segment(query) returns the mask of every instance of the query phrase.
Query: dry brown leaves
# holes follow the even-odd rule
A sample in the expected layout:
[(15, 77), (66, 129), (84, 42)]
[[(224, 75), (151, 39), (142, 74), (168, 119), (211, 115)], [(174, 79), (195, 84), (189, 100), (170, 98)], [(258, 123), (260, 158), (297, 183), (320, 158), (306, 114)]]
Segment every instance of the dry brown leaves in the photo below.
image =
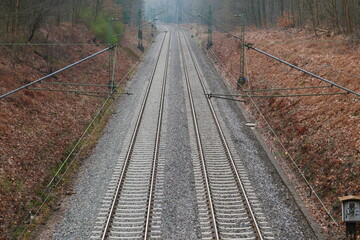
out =
[[(282, 141), (316, 190), (327, 207), (336, 218), (340, 220), (340, 206), (337, 197), (349, 194), (360, 195), (360, 98), (353, 95), (347, 95), (277, 98), (254, 99)], [(360, 41), (343, 41), (346, 36), (326, 37), (315, 37), (310, 33), (294, 29), (284, 31), (274, 30), (256, 30), (247, 32), (246, 41), (254, 43), (256, 47), (336, 83), (360, 93)], [(247, 67), (248, 71), (247, 77), (250, 82), (244, 88), (258, 89), (323, 86), (327, 84), (304, 74), (254, 51), (247, 49), (248, 61)], [(239, 60), (238, 47), (239, 43), (225, 34), (215, 33), (213, 50), (221, 61), (234, 76), (238, 78)], [(333, 87), (327, 88), (265, 92), (253, 93), (258, 95), (269, 94), (302, 94), (337, 93), (342, 91)], [(249, 105), (262, 127), (266, 125), (256, 112), (253, 107)], [(235, 85), (235, 79), (230, 79), (231, 84)]]
[[(31, 201), (40, 201), (39, 196), (35, 191), (48, 182), (53, 170), (62, 161), (66, 151), (73, 142), (77, 140), (99, 107), (103, 100), (70, 93), (56, 92), (45, 92), (25, 90), (0, 101), (0, 235), (0, 239), (8, 239), (10, 231), (21, 221), (31, 205)], [(52, 70), (56, 70), (78, 60), (106, 48), (105, 46), (90, 46), (17, 47), (8, 48), (0, 47), (0, 93), (4, 93), (45, 75), (51, 71), (48, 59), (52, 58)], [(75, 83), (108, 84), (108, 54), (105, 53), (57, 76), (46, 81), (51, 82), (68, 82)], [(48, 36), (47, 41), (54, 43), (95, 43), (95, 36), (83, 25), (78, 25), (74, 27), (70, 24), (62, 24), (58, 26), (48, 26), (41, 30), (43, 36)], [(136, 31), (123, 37), (117, 61), (116, 74), (117, 83), (138, 59), (139, 52), (136, 48)], [(108, 88), (90, 87), (66, 87), (55, 85), (37, 84), (36, 88), (64, 89), (86, 91), (108, 91)], [(45, 40), (39, 35), (39, 42)], [(149, 42), (145, 41), (147, 47)]]

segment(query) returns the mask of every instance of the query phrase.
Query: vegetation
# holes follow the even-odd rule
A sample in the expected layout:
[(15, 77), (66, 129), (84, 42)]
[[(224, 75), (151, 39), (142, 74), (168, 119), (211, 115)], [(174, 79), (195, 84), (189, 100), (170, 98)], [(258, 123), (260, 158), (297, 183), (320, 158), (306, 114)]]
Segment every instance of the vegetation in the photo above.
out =
[(92, 9), (87, 9), (83, 11), (82, 10), (81, 19), (81, 20), (91, 27), (92, 30), (95, 34), (98, 40), (105, 42), (113, 43), (117, 42), (117, 36), (122, 34), (125, 30), (125, 25), (121, 22), (117, 21), (113, 21), (112, 19), (116, 19), (111, 17), (111, 12), (108, 12), (104, 11), (98, 14), (98, 15), (95, 21), (93, 18), (93, 14), (91, 10)]
[(171, 22), (187, 22), (189, 21), (194, 22), (198, 21), (197, 15), (207, 16), (209, 5), (212, 6), (214, 17), (214, 23), (228, 29), (236, 27), (240, 25), (240, 19), (234, 16), (246, 12), (246, 19), (249, 25), (265, 28), (278, 26), (282, 28), (293, 27), (309, 27), (316, 33), (326, 31), (331, 31), (337, 33), (360, 34), (360, 2), (357, 0), (235, 0), (171, 0), (151, 0), (151, 5), (158, 9), (165, 7), (166, 14), (165, 19)]
[[(94, 30), (102, 41), (108, 41), (110, 36), (109, 29), (109, 18), (118, 18), (124, 23), (129, 23), (131, 18), (136, 19), (136, 15), (137, 9), (141, 7), (142, 0), (53, 0), (4, 0), (0, 2), (0, 40), (8, 42), (32, 42), (36, 33), (45, 24), (49, 24), (60, 25), (61, 22), (68, 22), (77, 23), (85, 20)], [(112, 31), (116, 34), (120, 33), (125, 29), (122, 23), (118, 22), (113, 24)]]
[[(44, 199), (39, 193), (45, 189), (53, 175), (56, 167), (62, 164), (64, 155), (83, 133), (83, 127), (87, 125), (103, 102), (101, 98), (61, 92), (34, 91), (27, 89), (0, 102), (0, 239), (17, 239), (27, 225), (29, 231), (25, 232), (22, 239), (32, 239), (31, 231), (36, 226), (28, 225), (30, 218), (35, 224), (43, 224), (42, 220), (58, 207), (58, 203), (50, 197), (38, 215), (33, 216)], [(0, 83), (0, 92), (5, 93), (78, 60), (104, 49), (104, 46), (97, 46), (98, 43), (113, 43), (119, 39), (115, 36), (124, 32), (126, 24), (137, 24), (137, 13), (143, 0), (120, 1), (116, 0), (1, 0), (0, 5), (0, 73), (2, 77)], [(103, 85), (109, 83), (109, 54), (105, 53), (70, 70), (58, 75), (49, 81), (83, 84)], [(121, 37), (117, 57), (115, 71), (115, 81), (119, 82), (138, 60), (141, 51), (136, 48), (137, 31), (133, 31)], [(59, 85), (53, 86), (44, 84), (40, 87), (57, 89), (107, 93), (109, 87), (78, 86), (80, 87)], [(58, 194), (66, 194), (66, 181), (61, 181)], [(97, 139), (93, 135), (87, 143), (93, 144)], [(150, 41), (145, 38), (144, 44), (147, 48)], [(26, 43), (25, 46), (15, 43)], [(78, 45), (76, 43), (90, 43)], [(84, 150), (90, 149), (86, 145)], [(27, 43), (34, 44), (29, 47)]]
[[(316, 198), (309, 191), (289, 157), (293, 158), (297, 166), (303, 173), (336, 221), (341, 222), (341, 207), (338, 200), (339, 196), (360, 194), (360, 167), (359, 134), (360, 130), (359, 119), (360, 108), (359, 99), (353, 95), (316, 96), (316, 94), (330, 93), (340, 93), (335, 88), (305, 89), (294, 89), (296, 88), (325, 86), (322, 82), (318, 81), (252, 50), (247, 50), (246, 76), (249, 81), (243, 88), (248, 89), (274, 89), (295, 88), (284, 91), (254, 92), (254, 95), (292, 95), (307, 94), (315, 96), (302, 97), (254, 98), (243, 106), (258, 124), (258, 130), (264, 137), (284, 171), (289, 174), (292, 182), (315, 219), (324, 230), (343, 233), (344, 229), (340, 230), (327, 215), (324, 209)], [(260, 48), (278, 57), (357, 92), (360, 92), (360, 86), (359, 81), (354, 81), (354, 77), (360, 76), (359, 62), (360, 62), (359, 41), (343, 41), (349, 36), (343, 35), (336, 35), (320, 34), (316, 36), (311, 32), (300, 29), (252, 29), (246, 32), (246, 40), (255, 44)], [(235, 41), (226, 34), (214, 30), (213, 38), (214, 44), (207, 52), (215, 61), (229, 84), (237, 88), (237, 79), (240, 71), (240, 62), (239, 41)], [(207, 40), (206, 26), (201, 27), (189, 25), (201, 43)], [(342, 239), (333, 236), (325, 239)], [(256, 108), (252, 103), (256, 103)]]

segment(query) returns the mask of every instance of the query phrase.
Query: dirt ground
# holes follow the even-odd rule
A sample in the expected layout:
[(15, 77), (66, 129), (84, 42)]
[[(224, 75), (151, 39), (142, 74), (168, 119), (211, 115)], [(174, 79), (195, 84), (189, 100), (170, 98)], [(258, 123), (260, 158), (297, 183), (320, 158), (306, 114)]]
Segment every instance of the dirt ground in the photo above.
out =
[[(42, 201), (40, 196), (43, 186), (47, 184), (74, 144), (81, 135), (105, 99), (68, 92), (33, 91), (29, 88), (5, 98), (0, 101), (0, 239), (12, 239), (16, 225), (22, 224), (25, 215), (30, 211), (34, 211), (31, 206)], [(79, 24), (75, 26), (69, 23), (63, 23), (59, 26), (44, 26), (33, 42), (51, 43), (56, 45), (38, 46), (0, 46), (0, 94), (5, 93), (97, 52), (108, 47), (99, 43), (93, 33), (84, 25)], [(75, 67), (48, 79), (43, 82), (59, 82), (109, 85), (109, 52), (106, 52)], [(141, 53), (137, 48), (137, 31), (123, 35), (117, 54), (117, 63), (115, 73), (115, 83), (119, 82), (127, 72), (138, 60)], [(92, 95), (107, 95), (109, 87), (74, 86), (53, 85), (43, 83), (32, 86), (38, 89), (46, 89), (94, 92), (105, 92), (102, 94), (88, 93)], [(146, 48), (150, 43), (149, 39), (143, 42)], [(81, 43), (81, 45), (71, 45), (75, 43)]]

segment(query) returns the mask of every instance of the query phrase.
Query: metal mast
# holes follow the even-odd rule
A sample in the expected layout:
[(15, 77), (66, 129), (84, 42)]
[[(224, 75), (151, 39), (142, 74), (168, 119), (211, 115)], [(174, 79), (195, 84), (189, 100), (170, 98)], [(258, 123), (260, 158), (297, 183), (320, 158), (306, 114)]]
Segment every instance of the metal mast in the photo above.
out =
[(245, 18), (244, 14), (238, 14), (240, 15), (236, 15), (236, 16), (241, 18), (241, 23), (242, 27), (240, 37), (239, 36), (240, 42), (240, 74), (237, 84), (238, 89), (239, 88), (241, 84), (242, 85), (246, 83), (245, 70), (245, 46), (246, 48), (245, 39)]
[(142, 11), (143, 10), (139, 9), (138, 14), (138, 47), (136, 47), (142, 51), (144, 51), (143, 43), (143, 39), (142, 22), (143, 17), (142, 15)]
[(212, 8), (210, 4), (208, 14), (208, 34), (207, 49), (208, 49), (213, 45), (212, 36)]

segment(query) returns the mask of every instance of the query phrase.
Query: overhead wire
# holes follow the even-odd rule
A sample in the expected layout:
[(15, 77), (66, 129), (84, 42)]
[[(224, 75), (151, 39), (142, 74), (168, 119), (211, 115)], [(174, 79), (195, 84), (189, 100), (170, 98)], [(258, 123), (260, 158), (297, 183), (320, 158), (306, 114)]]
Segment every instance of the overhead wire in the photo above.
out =
[(287, 65), (291, 67), (309, 75), (320, 80), (340, 89), (352, 94), (356, 95), (356, 96), (360, 97), (360, 93), (358, 93), (352, 90), (342, 86), (338, 84), (321, 77), (310, 72), (294, 65), (270, 54), (266, 52), (254, 47), (250, 44), (246, 44), (246, 48), (247, 46), (248, 48), (256, 51), (257, 52), (267, 56), (271, 58)]
[[(241, 40), (241, 38), (235, 35), (220, 27), (212, 23), (213, 26), (217, 28), (223, 32), (227, 33), (228, 34), (234, 38), (240, 40)], [(198, 15), (198, 17), (207, 23), (211, 23), (209, 21), (204, 18), (200, 15)]]
[(360, 41), (360, 39), (341, 39), (336, 40), (307, 40), (299, 41), (287, 40), (283, 41), (263, 42), (253, 42), (254, 44), (259, 45), (285, 45), (301, 43), (318, 43), (327, 42), (331, 43), (342, 42), (356, 42)]
[[(315, 190), (299, 167), (297, 165), (294, 159), (289, 153), (285, 146), (280, 139), (260, 109), (255, 102), (252, 95), (251, 95), (246, 92), (253, 105), (254, 105), (257, 111), (264, 120), (267, 125), (281, 146), (287, 154), (293, 164), (304, 180), (307, 185), (314, 194), (315, 196), (318, 200), (327, 214), (335, 224), (337, 226), (339, 226), (338, 222), (335, 219), (327, 208), (324, 203), (316, 192)], [(330, 83), (332, 86), (336, 86), (341, 88), (346, 91), (348, 92), (346, 93), (340, 93), (343, 94), (352, 93), (356, 95), (358, 95), (358, 93), (357, 93), (338, 85), (335, 85), (331, 82), (325, 79), (319, 77), (315, 75), (314, 77), (326, 82)], [(228, 72), (228, 74), (234, 78), (230, 72), (222, 63), (219, 59), (215, 60), (220, 63), (224, 69)], [(214, 25), (216, 27), (229, 34), (233, 37), (237, 39), (239, 39), (240, 38), (230, 33), (219, 27)], [(240, 88), (244, 91), (246, 91), (245, 90), (242, 85), (238, 84)], [(212, 54), (216, 59), (216, 56), (210, 48), (210, 52), (212, 52)], [(200, 16), (199, 17), (205, 21), (208, 21)], [(246, 46), (249, 48), (249, 45)], [(235, 99), (231, 99), (229, 100), (233, 100)], [(223, 98), (227, 99), (226, 97)]]
[(228, 27), (235, 28), (239, 26), (237, 25), (223, 23), (217, 18), (216, 19), (215, 15), (212, 15), (212, 18), (219, 24), (223, 26)]
[(248, 90), (244, 90), (244, 92), (254, 92), (271, 91), (278, 91), (295, 90), (302, 90), (311, 89), (326, 88), (333, 87), (330, 85), (325, 85), (323, 86), (304, 87), (300, 87), (286, 88), (281, 88), (265, 89), (256, 89)]
[[(355, 42), (360, 41), (360, 39), (356, 39), (357, 38), (353, 39), (335, 40), (314, 40), (302, 41), (298, 43), (309, 42), (342, 42), (346, 41)], [(291, 42), (254, 42), (254, 44), (286, 44), (297, 43), (293, 41)], [(225, 32), (233, 37), (237, 39), (241, 39), (235, 35), (234, 35), (221, 27), (217, 26), (216, 24), (212, 24), (213, 26), (217, 28), (223, 32)], [(198, 15), (199, 18), (208, 23), (209, 23), (208, 20), (207, 20), (200, 15)], [(218, 19), (217, 22), (223, 25), (228, 25), (226, 24), (220, 23), (220, 22)], [(233, 25), (229, 25), (227, 26), (231, 26)], [(213, 17), (214, 19), (214, 16)]]
[[(44, 91), (57, 92), (61, 92), (78, 93), (83, 93), (100, 94), (109, 94), (109, 92), (90, 91), (71, 90), (57, 89), (49, 89), (33, 88), (29, 88), (29, 90), (38, 91)], [(121, 93), (117, 92), (115, 93), (118, 94), (123, 94), (130, 95), (132, 94), (125, 92), (126, 93), (119, 92)]]
[[(137, 62), (133, 66), (123, 77), (116, 85), (115, 89), (112, 89), (110, 95), (102, 96), (106, 98), (102, 105), (97, 112), (87, 127), (65, 159), (59, 167), (53, 177), (42, 192), (40, 198), (43, 199), (42, 202), (33, 215), (31, 210), (25, 217), (20, 225), (23, 225), (27, 219), (31, 216), (37, 216), (57, 187), (68, 172), (72, 165), (79, 156), (82, 151), (87, 144), (89, 140), (92, 135), (98, 128), (101, 124), (95, 125), (95, 122), (103, 113), (104, 108), (106, 107), (111, 99), (115, 100), (121, 96), (116, 94), (116, 90), (125, 79), (127, 79), (136, 68), (143, 59), (146, 54), (150, 48), (150, 45)], [(27, 226), (23, 228), (18, 238), (19, 240), (23, 235), (28, 229), (30, 225), (33, 220), (31, 217)], [(55, 182), (61, 171), (65, 166), (68, 162), (69, 164), (63, 173), (62, 173), (57, 182)], [(79, 93), (79, 95), (83, 95), (97, 97), (103, 97), (98, 95), (84, 94)], [(79, 147), (79, 149), (73, 158), (69, 163), (69, 161), (70, 159)], [(111, 104), (105, 110), (105, 114), (109, 111)], [(37, 205), (34, 203), (31, 208), (32, 209)], [(88, 133), (93, 125), (96, 126)], [(87, 136), (89, 137), (84, 141), (84, 138)], [(49, 188), (53, 185), (52, 189)]]
[(105, 85), (97, 84), (93, 84), (77, 83), (61, 82), (41, 82), (41, 84), (57, 85), (61, 85), (78, 86), (84, 86), (101, 87), (111, 87), (111, 85)]
[(109, 44), (88, 43), (1, 43), (0, 41), (0, 46), (108, 46)]
[[(33, 215), (31, 211), (30, 211), (23, 220), (21, 226), (25, 223), (30, 216), (37, 216), (55, 190), (57, 186), (61, 183), (63, 179), (70, 169), (73, 164), (78, 158), (90, 139), (94, 132), (99, 128), (100, 124), (94, 125), (99, 116), (104, 115), (110, 110), (110, 106), (111, 105), (107, 106), (110, 100), (113, 99), (114, 93), (116, 93), (116, 90), (125, 79), (127, 79), (140, 63), (150, 48), (150, 45), (139, 59), (127, 73), (123, 77), (112, 91), (110, 95), (107, 95), (104, 102), (95, 115), (87, 127), (65, 159), (59, 167), (50, 181), (42, 192), (40, 196), (41, 199), (44, 199), (40, 205), (36, 210)], [(30, 218), (28, 225), (24, 227), (17, 239), (20, 240), (23, 235), (28, 229), (33, 220), (34, 219)], [(65, 166), (69, 162), (69, 163), (64, 171), (61, 175), (61, 171)], [(115, 95), (115, 100), (121, 96), (119, 95)], [(69, 161), (74, 153), (75, 155), (70, 162)], [(96, 126), (91, 131), (91, 127), (95, 125)], [(31, 209), (32, 209), (36, 206), (34, 203)], [(84, 141), (84, 140), (87, 135), (89, 137)], [(88, 95), (86, 94), (80, 94), (83, 95)], [(101, 97), (99, 96), (93, 96), (96, 97)], [(79, 150), (76, 152), (77, 148)], [(59, 179), (56, 181), (57, 177)], [(50, 189), (51, 185), (53, 187)], [(107, 109), (104, 108), (107, 107)]]
[[(337, 226), (339, 226), (339, 224), (335, 219), (315, 190), (300, 168), (296, 163), (295, 159), (294, 158), (287, 149), (280, 139), (280, 137), (278, 136), (273, 128), (270, 123), (262, 112), (261, 112), (260, 108), (256, 103), (251, 95), (247, 94), (251, 102), (261, 117), (265, 122), (268, 127), (275, 138), (279, 143), (281, 147), (289, 158), (296, 169), (299, 173), (301, 177), (309, 188), (314, 194), (316, 198), (319, 202), (327, 214), (335, 224)], [(232, 78), (236, 80), (236, 79), (232, 74), (223, 64), (217, 57), (214, 52), (210, 49), (209, 51), (216, 60), (222, 67)], [(242, 85), (238, 84), (240, 88), (244, 91), (245, 90)], [(222, 78), (224, 83), (228, 86), (229, 86), (226, 81)], [(220, 76), (222, 76), (220, 72), (219, 71)]]
[[(89, 56), (78, 61), (69, 65), (54, 72), (38, 79), (34, 81), (20, 87), (4, 94), (2, 95), (0, 95), (0, 99), (2, 99), (17, 92), (29, 87), (46, 79), (57, 74), (73, 67), (94, 57), (112, 49), (117, 46), (115, 45), (113, 45), (107, 44), (110, 45), (109, 47), (102, 50)], [(137, 26), (136, 28), (130, 29), (126, 31), (121, 34), (116, 35), (119, 36), (120, 36), (132, 31), (136, 30), (139, 26), (141, 26), (149, 24), (151, 22), (143, 22), (143, 23)]]
[[(316, 61), (312, 58), (311, 57), (312, 62), (313, 60), (317, 66), (320, 66), (325, 68), (330, 69), (338, 73), (339, 74), (345, 74), (352, 77), (359, 77), (360, 79), (360, 75), (352, 74), (345, 71), (339, 70), (340, 69), (335, 69), (330, 66), (323, 64), (320, 63)], [(276, 46), (278, 46), (283, 50), (288, 52), (292, 54), (295, 52), (288, 49), (281, 46), (281, 44), (280, 44)], [(298, 54), (296, 56), (304, 60), (304, 61), (308, 61), (308, 59)], [(258, 43), (253, 43), (256, 44)]]
[[(261, 117), (263, 118), (266, 124), (267, 125), (274, 136), (280, 144), (280, 145), (283, 149), (295, 167), (306, 184), (313, 193), (327, 214), (335, 224), (337, 226), (339, 226), (339, 224), (335, 219), (327, 208), (322, 200), (317, 193), (313, 187), (307, 179), (305, 175), (302, 171), (297, 165), (295, 160), (282, 142), (274, 130), (265, 116), (261, 111), (259, 107), (255, 102), (252, 95), (251, 95), (246, 92), (245, 92)], [(231, 73), (222, 63), (216, 56), (210, 48), (209, 50), (213, 56), (220, 65), (224, 68), (232, 78), (236, 80), (236, 79)], [(244, 91), (246, 91), (245, 90), (242, 85), (238, 84), (240, 88)], [(222, 98), (227, 99), (234, 100), (233, 98), (228, 98), (219, 96)], [(238, 39), (240, 39), (238, 37), (233, 35), (229, 33), (229, 34)], [(237, 101), (243, 101), (241, 100), (235, 99), (236, 102)], [(225, 84), (227, 82), (223, 80)], [(220, 76), (222, 75), (219, 72)]]
[[(358, 93), (354, 91), (344, 87), (340, 85), (330, 81), (326, 79), (316, 75), (308, 71), (294, 65), (272, 55), (267, 53), (266, 52), (252, 46), (254, 45), (250, 43), (247, 43), (245, 44), (247, 48), (254, 50), (269, 57), (274, 59), (291, 67), (298, 70), (303, 72), (311, 76), (320, 80), (328, 83), (336, 87), (348, 92), (357, 96), (360, 96), (360, 93)], [(236, 39), (240, 40), (242, 39), (237, 36), (216, 25), (212, 24), (215, 27), (219, 29), (220, 29)], [(209, 23), (209, 21), (205, 19), (201, 16), (197, 16), (206, 22)]]
[(4, 94), (0, 96), (0, 99), (2, 99), (6, 97), (31, 86), (42, 81), (43, 80), (55, 75), (66, 70), (75, 66), (92, 58), (109, 50), (113, 48), (115, 46), (111, 46), (111, 47), (104, 49), (87, 57), (80, 60), (52, 73), (38, 79), (34, 81), (20, 87)]
[[(306, 94), (291, 94), (273, 95), (250, 95), (252, 94), (245, 95), (241, 95), (237, 94), (231, 95), (229, 96), (243, 97), (262, 98), (272, 98), (291, 97), (306, 97), (319, 96), (323, 96), (342, 95), (346, 95), (350, 93), (344, 92), (340, 93), (324, 93)], [(222, 94), (209, 94), (207, 95), (211, 98), (212, 97), (219, 98), (222, 96), (228, 96), (230, 95)]]

